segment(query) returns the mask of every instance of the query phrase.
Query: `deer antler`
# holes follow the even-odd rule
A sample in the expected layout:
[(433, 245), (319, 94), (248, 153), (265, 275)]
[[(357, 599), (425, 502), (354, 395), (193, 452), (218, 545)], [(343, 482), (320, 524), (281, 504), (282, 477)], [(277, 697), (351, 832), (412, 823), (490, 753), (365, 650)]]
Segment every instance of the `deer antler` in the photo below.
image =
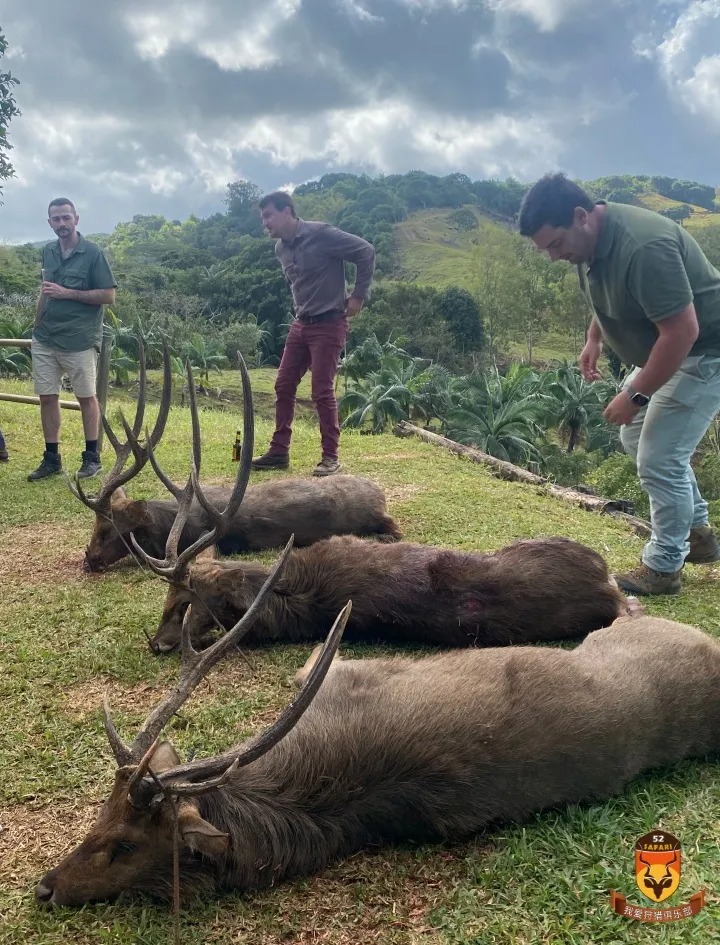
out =
[[(166, 795), (185, 797), (206, 793), (225, 784), (240, 767), (249, 765), (268, 752), (292, 730), (313, 701), (325, 678), (336, 653), (352, 607), (349, 600), (336, 619), (326, 639), (320, 654), (298, 695), (285, 709), (277, 720), (248, 746), (237, 745), (224, 754), (207, 759), (201, 759), (174, 767), (150, 778), (144, 776), (153, 753), (148, 748), (128, 790), (131, 803), (140, 808), (148, 806), (161, 789)], [(250, 610), (237, 625), (215, 645), (223, 644), (228, 637), (233, 637), (249, 616)], [(254, 603), (253, 608), (283, 563), (281, 559)], [(184, 628), (183, 648), (191, 647)], [(285, 549), (284, 556), (290, 551), (289, 546)], [(138, 745), (140, 735), (133, 745)], [(154, 731), (154, 725), (146, 732)], [(217, 662), (219, 655), (211, 661)]]
[[(69, 482), (70, 489), (77, 498), (93, 511), (99, 514), (109, 514), (111, 496), (120, 486), (124, 485), (137, 475), (147, 462), (149, 453), (158, 443), (164, 431), (170, 407), (172, 387), (172, 378), (170, 364), (170, 356), (167, 342), (163, 339), (163, 384), (159, 412), (152, 433), (146, 436), (146, 441), (144, 445), (139, 444), (137, 439), (142, 429), (146, 404), (146, 390), (147, 384), (143, 338), (139, 339), (139, 388), (136, 412), (131, 428), (121, 412), (120, 419), (126, 435), (126, 442), (121, 444), (111, 427), (104, 412), (101, 419), (107, 436), (116, 453), (116, 462), (103, 483), (98, 494), (93, 497), (87, 497), (77, 477), (74, 484)], [(133, 463), (123, 472), (124, 466), (132, 452), (134, 459)]]
[[(254, 437), (254, 421), (252, 393), (247, 369), (243, 357), (238, 353), (243, 393), (243, 449), (234, 487), (226, 507), (221, 511), (211, 504), (203, 492), (199, 482), (201, 455), (200, 432), (194, 378), (190, 363), (186, 365), (192, 423), (193, 455), (193, 464), (190, 476), (184, 489), (179, 490), (162, 470), (150, 444), (148, 451), (151, 463), (157, 475), (178, 500), (178, 510), (166, 542), (165, 557), (163, 561), (149, 556), (138, 544), (131, 534), (131, 540), (137, 553), (156, 574), (177, 584), (183, 583), (189, 565), (201, 551), (216, 544), (218, 540), (230, 527), (243, 499), (250, 475)], [(193, 497), (197, 497), (213, 527), (178, 555), (178, 545), (189, 514)]]

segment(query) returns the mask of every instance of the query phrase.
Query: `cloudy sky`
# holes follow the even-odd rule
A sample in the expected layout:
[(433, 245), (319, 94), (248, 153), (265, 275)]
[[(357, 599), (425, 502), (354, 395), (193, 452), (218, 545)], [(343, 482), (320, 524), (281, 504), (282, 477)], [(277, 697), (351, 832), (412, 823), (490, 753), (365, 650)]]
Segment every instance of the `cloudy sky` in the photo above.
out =
[(17, 177), (6, 183), (0, 215), (0, 241), (48, 238), (47, 199), (62, 194), (75, 199), (85, 232), (107, 231), (136, 213), (160, 213), (179, 220), (224, 209), (223, 197), (228, 181), (246, 177), (266, 190), (295, 185), (333, 169), (376, 174), (421, 169), (443, 175), (457, 170), (476, 178), (513, 176), (529, 181), (554, 167), (586, 179), (610, 173), (657, 173), (720, 185), (720, 0), (72, 0), (0, 0), (0, 26), (10, 44), (3, 65), (21, 81), (15, 95), (23, 113), (9, 128)]

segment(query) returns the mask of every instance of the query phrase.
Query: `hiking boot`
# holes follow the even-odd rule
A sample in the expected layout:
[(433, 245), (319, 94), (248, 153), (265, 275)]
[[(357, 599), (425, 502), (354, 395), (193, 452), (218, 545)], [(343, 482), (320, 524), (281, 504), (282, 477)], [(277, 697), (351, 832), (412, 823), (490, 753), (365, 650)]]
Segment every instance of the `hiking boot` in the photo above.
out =
[(720, 545), (711, 526), (707, 525), (691, 528), (689, 536), (690, 550), (685, 560), (686, 563), (699, 564), (706, 564), (720, 561)]
[(289, 468), (289, 455), (266, 453), (257, 458), (253, 459), (250, 467), (255, 470), (280, 470)]
[(315, 476), (328, 476), (336, 473), (340, 471), (342, 467), (338, 460), (330, 458), (324, 457), (318, 465), (314, 469), (312, 474)]
[(665, 573), (656, 571), (643, 563), (638, 567), (630, 571), (612, 575), (622, 591), (632, 595), (667, 595), (679, 593), (682, 586), (681, 576), (682, 568), (674, 572)]
[(62, 466), (61, 455), (58, 453), (52, 453), (44, 451), (42, 460), (39, 466), (31, 473), (27, 477), (27, 481), (36, 481), (58, 474), (62, 471)]
[(99, 453), (91, 451), (82, 451), (81, 455), (82, 459), (82, 463), (80, 468), (77, 472), (77, 477), (83, 479), (91, 478), (97, 475), (102, 471), (102, 467)]

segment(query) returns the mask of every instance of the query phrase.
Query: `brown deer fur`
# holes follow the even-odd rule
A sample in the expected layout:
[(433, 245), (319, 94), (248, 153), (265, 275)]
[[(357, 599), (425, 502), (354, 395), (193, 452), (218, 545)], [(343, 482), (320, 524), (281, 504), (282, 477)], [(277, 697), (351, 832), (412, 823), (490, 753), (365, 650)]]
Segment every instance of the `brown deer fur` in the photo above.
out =
[[(347, 474), (324, 478), (285, 478), (248, 487), (242, 505), (234, 518), (231, 530), (222, 538), (218, 548), (225, 554), (247, 551), (257, 551), (284, 545), (293, 533), (299, 547), (336, 534), (376, 535), (383, 540), (394, 541), (402, 536), (398, 526), (387, 513), (385, 496), (381, 488), (368, 479)], [(139, 545), (153, 557), (163, 557), (167, 538), (178, 508), (176, 500), (131, 500), (120, 488), (112, 494), (110, 516), (96, 513), (96, 523), (85, 557), (85, 567), (91, 571), (102, 571), (130, 553), (130, 532), (134, 532)], [(190, 545), (209, 527), (206, 514), (198, 502), (194, 501), (180, 541), (180, 551)], [(214, 506), (224, 508), (232, 488), (210, 487), (203, 491)]]
[[(720, 645), (700, 630), (661, 618), (633, 615), (591, 634), (575, 650), (524, 647), (458, 651), (414, 660), (403, 658), (335, 662), (312, 704), (293, 730), (257, 761), (233, 772), (228, 783), (179, 806), (182, 889), (208, 893), (265, 887), (316, 871), (371, 844), (460, 840), (505, 820), (522, 820), (534, 812), (567, 803), (599, 800), (620, 791), (637, 774), (653, 767), (720, 750)], [(83, 843), (40, 881), (37, 898), (51, 905), (77, 905), (132, 889), (167, 897), (171, 885), (173, 832), (170, 800), (159, 795), (156, 805), (139, 810), (128, 802), (128, 782), (134, 767), (119, 768), (110, 799)], [(178, 763), (173, 751), (165, 744), (150, 763), (158, 771)]]
[[(346, 536), (331, 538), (291, 553), (280, 579), (244, 642), (303, 641), (322, 639), (348, 598), (354, 603), (344, 638), (420, 642), (452, 647), (504, 645), (575, 637), (607, 625), (623, 611), (624, 596), (610, 583), (606, 563), (593, 549), (565, 538), (519, 541), (493, 554), (468, 553), (403, 542), (390, 546)], [(196, 646), (208, 643), (215, 623), (210, 612), (230, 628), (251, 604), (271, 569), (255, 562), (198, 559), (189, 567), (188, 588), (170, 585), (160, 625), (151, 645), (155, 652), (168, 652), (179, 646), (183, 618), (189, 604), (193, 604), (188, 618), (191, 639)]]

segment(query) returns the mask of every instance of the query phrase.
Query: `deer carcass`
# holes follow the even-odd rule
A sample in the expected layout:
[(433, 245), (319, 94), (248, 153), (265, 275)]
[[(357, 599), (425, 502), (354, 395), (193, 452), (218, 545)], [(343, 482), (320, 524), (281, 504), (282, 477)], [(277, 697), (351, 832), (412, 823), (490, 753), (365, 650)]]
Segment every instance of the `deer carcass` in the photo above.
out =
[[(226, 554), (282, 547), (293, 534), (299, 547), (336, 534), (374, 535), (382, 540), (393, 541), (402, 537), (397, 524), (387, 513), (385, 494), (377, 484), (366, 478), (348, 475), (340, 475), (323, 479), (285, 478), (248, 487), (243, 502), (219, 543), (219, 550)], [(146, 398), (144, 359), (141, 351), (138, 408), (132, 429), (123, 421), (128, 438), (122, 445), (103, 416), (104, 427), (118, 458), (96, 496), (87, 497), (79, 483), (73, 491), (96, 515), (95, 526), (85, 554), (85, 569), (94, 572), (103, 571), (132, 552), (130, 537), (131, 532), (142, 549), (154, 557), (161, 555), (177, 512), (181, 491), (159, 468), (154, 452), (164, 430), (170, 405), (171, 389), (169, 363), (165, 365), (163, 390), (158, 420), (144, 447), (137, 439), (141, 431)], [(121, 489), (147, 464), (148, 458), (173, 498), (169, 499), (133, 500)], [(179, 542), (180, 551), (187, 548), (212, 526), (212, 518), (200, 503), (193, 499)], [(231, 487), (213, 487), (205, 490), (205, 498), (215, 511), (227, 506)], [(190, 389), (195, 465), (200, 467), (200, 439), (195, 392), (193, 384)], [(132, 451), (133, 463), (123, 469)], [(249, 451), (249, 440), (245, 439), (245, 450)]]
[(337, 623), (295, 702), (266, 733), (219, 756), (182, 763), (168, 742), (159, 743), (159, 732), (211, 664), (238, 641), (252, 617), (251, 613), (201, 656), (183, 635), (184, 664), (179, 686), (152, 715), (130, 748), (123, 744), (106, 711), (106, 726), (119, 766), (110, 798), (84, 841), (37, 884), (36, 899), (50, 905), (78, 905), (133, 889), (167, 898), (171, 888), (176, 815), (182, 890), (213, 894), (232, 889), (258, 889), (314, 872), (369, 845), (462, 840), (501, 821), (522, 819), (555, 805), (600, 800), (620, 791), (635, 775), (654, 767), (720, 750), (720, 644), (698, 629), (656, 617), (626, 616), (591, 634), (575, 650), (525, 647), (459, 650), (429, 657), (330, 661), (343, 624)]
[[(509, 645), (576, 637), (610, 624), (623, 610), (624, 597), (610, 580), (605, 560), (589, 547), (565, 538), (519, 541), (493, 554), (470, 553), (410, 543), (382, 544), (350, 536), (330, 538), (291, 552), (284, 571), (244, 640), (251, 643), (322, 640), (345, 601), (352, 599), (353, 607), (345, 635), (346, 639), (412, 641), (449, 647)], [(189, 605), (188, 626), (193, 645), (204, 646), (211, 641), (216, 620), (228, 629), (248, 610), (270, 570), (258, 562), (217, 560), (206, 555), (193, 562), (184, 574), (164, 573), (171, 580), (160, 625), (150, 645), (156, 653), (170, 652), (180, 645), (182, 622)]]

